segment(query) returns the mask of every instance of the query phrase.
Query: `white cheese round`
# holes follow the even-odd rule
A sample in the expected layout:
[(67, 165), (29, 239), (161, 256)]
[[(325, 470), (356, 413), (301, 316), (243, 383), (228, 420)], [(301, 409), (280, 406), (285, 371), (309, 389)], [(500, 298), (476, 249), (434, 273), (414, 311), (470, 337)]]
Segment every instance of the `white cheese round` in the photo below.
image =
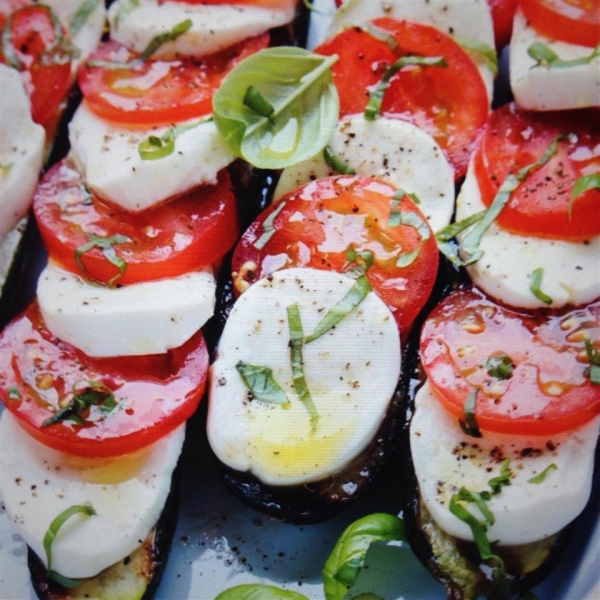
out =
[[(296, 485), (321, 479), (340, 471), (361, 453), (374, 437), (384, 418), (397, 383), (400, 371), (400, 346), (398, 328), (389, 309), (373, 291), (332, 330), (302, 347), (305, 376), (319, 418), (316, 427), (312, 428), (309, 412), (294, 389), (290, 353), (290, 332), (287, 308), (298, 303), (304, 336), (309, 335), (329, 310), (339, 302), (353, 285), (355, 280), (334, 272), (300, 268), (279, 271), (255, 283), (238, 299), (231, 312), (219, 344), (217, 357), (211, 369), (207, 431), (211, 447), (221, 462), (238, 471), (250, 471), (266, 484)], [(249, 390), (235, 366), (240, 361), (250, 365), (270, 368), (275, 380), (286, 393), (290, 403), (286, 407), (250, 398)]]
[(9, 411), (4, 410), (0, 419), (0, 495), (16, 531), (46, 565), (47, 563), (43, 540), (51, 522), (66, 509), (74, 505), (91, 504), (98, 514), (91, 516), (75, 515), (69, 518), (60, 529), (52, 545), (52, 569), (65, 577), (79, 578), (90, 577), (127, 556), (141, 545), (158, 520), (171, 487), (171, 478), (183, 445), (185, 430), (183, 425), (151, 446), (132, 454), (111, 458), (82, 458), (56, 451), (34, 440), (19, 426)]
[[(484, 235), (479, 246), (483, 253), (482, 259), (467, 268), (473, 283), (491, 296), (510, 306), (531, 309), (543, 308), (548, 306), (534, 295), (530, 288), (532, 272), (539, 268), (544, 270), (540, 289), (552, 299), (551, 308), (559, 308), (566, 305), (580, 305), (589, 303), (600, 296), (599, 260), (600, 254), (600, 235), (584, 242), (577, 242), (514, 234), (493, 223)], [(474, 170), (471, 164), (457, 200), (456, 221), (461, 220), (484, 209)], [(464, 233), (457, 237), (463, 239)]]
[[(390, 117), (381, 117), (373, 121), (367, 121), (363, 115), (357, 115), (340, 121), (329, 143), (332, 152), (342, 161), (354, 169), (357, 174), (383, 179), (407, 192), (416, 194), (420, 201), (419, 207), (435, 231), (449, 224), (454, 211), (454, 172), (436, 141), (427, 133), (410, 123)], [(326, 162), (321, 151), (317, 156), (283, 170), (274, 195), (276, 199), (314, 179), (337, 174)]]
[[(410, 446), (421, 497), (438, 526), (453, 536), (469, 540), (473, 539), (470, 528), (450, 512), (449, 505), (452, 496), (462, 487), (474, 492), (489, 491), (489, 479), (499, 476), (502, 464), (507, 458), (513, 475), (508, 486), (504, 486), (499, 494), (493, 495), (488, 505), (495, 518), (495, 523), (488, 528), (487, 536), (490, 541), (498, 540), (501, 545), (518, 545), (540, 540), (559, 531), (576, 518), (586, 505), (590, 495), (595, 453), (600, 423), (599, 416), (577, 430), (558, 435), (546, 436), (501, 435), (483, 431), (482, 438), (473, 438), (463, 433), (456, 419), (441, 406), (428, 382), (416, 394), (414, 415), (410, 427)], [(483, 516), (473, 504), (468, 504), (467, 509), (479, 519)], [(536, 483), (529, 481), (549, 469), (543, 481)]]
[(182, 130), (176, 135), (174, 152), (161, 158), (152, 160), (141, 158), (138, 145), (152, 135), (161, 138), (171, 127), (157, 127), (149, 129), (131, 129), (107, 122), (93, 114), (84, 101), (78, 108), (69, 126), (70, 156), (84, 176), (87, 186), (99, 196), (129, 211), (136, 212), (149, 208), (201, 185), (217, 183), (217, 173), (234, 160), (234, 156), (212, 121), (200, 122), (196, 120), (177, 123), (177, 127), (198, 124)]
[(291, 23), (296, 13), (296, 3), (292, 0), (282, 2), (281, 7), (264, 7), (248, 5), (224, 4), (217, 5), (176, 2), (164, 2), (157, 0), (140, 0), (131, 8), (133, 3), (120, 0), (116, 0), (108, 10), (111, 38), (139, 53), (143, 52), (154, 37), (172, 31), (174, 27), (188, 19), (192, 21), (192, 27), (173, 41), (162, 44), (152, 57), (170, 59), (179, 56), (189, 56), (200, 57), (215, 53), (250, 37), (257, 35), (273, 28)]
[(10, 231), (28, 211), (34, 189), (37, 184), (44, 154), (45, 132), (43, 127), (33, 122), (30, 111), (30, 103), (18, 71), (0, 63), (0, 110), (2, 117), (0, 121), (0, 241)]
[(158, 354), (180, 346), (199, 330), (214, 312), (216, 284), (213, 274), (207, 271), (192, 272), (175, 278), (132, 284), (118, 288), (111, 288), (90, 284), (77, 275), (64, 270), (50, 262), (39, 277), (37, 291), (38, 302), (46, 325), (50, 332), (79, 349), (89, 356), (100, 357)]

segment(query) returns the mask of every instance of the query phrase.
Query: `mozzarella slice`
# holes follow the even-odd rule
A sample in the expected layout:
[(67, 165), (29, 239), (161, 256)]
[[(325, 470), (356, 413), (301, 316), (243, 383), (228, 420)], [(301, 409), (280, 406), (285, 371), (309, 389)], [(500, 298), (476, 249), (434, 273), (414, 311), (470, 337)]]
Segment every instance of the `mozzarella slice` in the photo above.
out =
[(30, 103), (19, 74), (16, 70), (0, 63), (0, 106), (2, 117), (0, 121), (0, 241), (4, 238), (27, 212), (29, 208), (33, 192), (37, 183), (43, 159), (45, 139), (44, 128), (32, 121), (30, 110)]
[[(546, 304), (536, 297), (530, 289), (532, 272), (540, 267), (543, 271), (541, 290), (552, 299), (551, 308), (559, 308), (566, 305), (580, 305), (589, 303), (600, 296), (599, 260), (600, 254), (600, 235), (583, 242), (575, 242), (514, 234), (493, 223), (483, 236), (479, 246), (483, 253), (482, 259), (466, 268), (473, 283), (491, 296), (508, 305), (528, 309), (547, 308)], [(457, 200), (456, 220), (460, 221), (475, 213), (485, 209), (474, 172), (471, 164)], [(465, 234), (457, 236), (461, 241)]]
[(234, 160), (234, 156), (212, 121), (178, 123), (174, 151), (167, 156), (152, 160), (141, 158), (138, 145), (151, 136), (161, 137), (171, 128), (165, 127), (146, 129), (130, 129), (112, 124), (97, 117), (89, 110), (84, 102), (79, 106), (69, 126), (70, 156), (83, 174), (88, 188), (101, 197), (129, 211), (141, 211), (204, 184), (216, 184), (218, 172)]
[(574, 109), (595, 106), (600, 106), (600, 56), (585, 64), (563, 68), (544, 66), (536, 66), (536, 61), (528, 55), (528, 48), (535, 42), (543, 43), (565, 61), (584, 58), (591, 56), (592, 48), (550, 39), (538, 33), (527, 21), (519, 8), (515, 15), (510, 46), (509, 72), (510, 76), (510, 86), (517, 103), (521, 108), (540, 111)]
[[(373, 121), (367, 121), (362, 114), (340, 121), (329, 143), (332, 152), (359, 174), (386, 180), (396, 187), (417, 195), (420, 201), (419, 207), (428, 219), (433, 231), (448, 225), (454, 212), (454, 172), (436, 141), (427, 133), (412, 124), (395, 118), (381, 117)], [(326, 162), (322, 152), (313, 158), (283, 170), (273, 197), (278, 198), (312, 180), (337, 174)]]
[[(495, 44), (491, 13), (487, 0), (348, 0), (335, 12), (327, 34), (330, 37), (344, 28), (361, 24), (380, 17), (388, 17), (419, 22), (435, 27), (459, 41), (466, 40), (483, 44), (494, 50)], [(493, 93), (494, 74), (482, 58), (474, 53), (472, 57), (478, 67), (486, 86), (490, 103)]]
[(74, 505), (91, 504), (97, 514), (89, 517), (78, 515), (70, 517), (60, 529), (52, 545), (52, 569), (65, 577), (80, 578), (90, 577), (127, 556), (139, 547), (159, 518), (171, 487), (171, 478), (182, 448), (185, 432), (184, 425), (146, 449), (127, 455), (111, 458), (82, 458), (56, 451), (36, 441), (23, 430), (9, 411), (4, 410), (0, 419), (0, 495), (16, 531), (41, 559), (47, 565), (43, 539), (52, 521), (65, 510)]
[(210, 5), (175, 2), (163, 2), (159, 0), (140, 0), (134, 4), (123, 0), (116, 0), (107, 11), (111, 32), (111, 38), (139, 53), (143, 52), (153, 38), (171, 30), (179, 24), (189, 19), (192, 23), (191, 28), (173, 41), (162, 44), (153, 55), (154, 58), (170, 59), (179, 56), (201, 57), (220, 51), (245, 39), (262, 33), (270, 29), (291, 23), (296, 13), (296, 2), (292, 0), (283, 1), (279, 7), (262, 7), (258, 6), (229, 4)]
[[(487, 503), (495, 518), (495, 524), (489, 527), (487, 534), (489, 540), (499, 540), (500, 545), (519, 545), (540, 540), (559, 531), (576, 518), (586, 505), (590, 495), (596, 445), (599, 431), (600, 416), (575, 431), (553, 436), (537, 436), (501, 435), (483, 432), (483, 438), (473, 438), (463, 433), (456, 419), (443, 409), (427, 382), (416, 395), (414, 415), (410, 427), (410, 441), (412, 457), (422, 499), (438, 526), (450, 534), (463, 539), (473, 540), (470, 528), (449, 511), (450, 498), (462, 487), (477, 492), (489, 490), (489, 480), (500, 475), (501, 464), (508, 458), (513, 475), (508, 486), (504, 488)], [(546, 476), (539, 484), (529, 481), (548, 469)], [(468, 509), (480, 519), (481, 515), (472, 504)]]
[[(311, 269), (293, 268), (280, 271), (253, 284), (237, 301), (229, 317), (219, 344), (217, 360), (212, 365), (207, 430), (211, 447), (221, 462), (238, 471), (250, 471), (267, 484), (294, 485), (322, 479), (343, 469), (371, 442), (384, 418), (400, 373), (400, 346), (398, 330), (389, 309), (373, 291), (332, 330), (302, 347), (305, 376), (319, 419), (313, 432), (309, 412), (294, 389), (289, 345), (290, 335), (287, 308), (298, 303), (304, 335), (310, 334), (328, 311), (339, 302), (353, 285), (355, 281), (338, 273)], [(276, 381), (285, 391), (290, 403), (284, 407), (253, 399), (236, 368), (239, 361), (252, 365), (271, 368)]]
[(110, 288), (89, 284), (77, 275), (64, 270), (50, 262), (42, 272), (38, 281), (37, 296), (42, 314), (49, 331), (61, 339), (75, 346), (89, 356), (95, 357), (158, 354), (180, 346), (202, 327), (214, 312), (216, 283), (212, 273), (205, 271), (192, 272), (176, 278), (139, 283), (117, 288)]

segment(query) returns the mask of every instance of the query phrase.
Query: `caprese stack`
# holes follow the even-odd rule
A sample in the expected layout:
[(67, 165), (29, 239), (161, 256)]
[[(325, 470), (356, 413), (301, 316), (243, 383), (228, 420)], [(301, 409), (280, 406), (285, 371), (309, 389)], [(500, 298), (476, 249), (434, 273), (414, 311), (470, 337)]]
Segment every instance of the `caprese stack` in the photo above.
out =
[(157, 524), (172, 487), (172, 479), (184, 439), (185, 421), (193, 414), (204, 392), (208, 367), (208, 351), (200, 328), (214, 313), (216, 276), (220, 261), (239, 236), (237, 203), (226, 168), (235, 157), (211, 120), (211, 97), (226, 73), (242, 59), (270, 44), (269, 29), (290, 26), (296, 14), (295, 1), (266, 6), (158, 2), (115, 2), (109, 8), (110, 39), (99, 46), (81, 67), (79, 82), (84, 98), (69, 125), (70, 154), (47, 171), (34, 192), (34, 214), (50, 260), (40, 276), (35, 301), (0, 334), (0, 389), (5, 408), (0, 421), (0, 491), (6, 511), (30, 549), (34, 588), (43, 597), (141, 597), (149, 594), (158, 581), (170, 538)]

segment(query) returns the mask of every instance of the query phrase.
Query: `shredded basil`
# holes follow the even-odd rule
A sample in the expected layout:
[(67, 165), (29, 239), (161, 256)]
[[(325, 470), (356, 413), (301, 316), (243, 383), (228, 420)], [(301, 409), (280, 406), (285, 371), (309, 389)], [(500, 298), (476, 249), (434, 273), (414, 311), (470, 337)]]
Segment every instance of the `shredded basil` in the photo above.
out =
[(69, 23), (69, 30), (72, 36), (75, 36), (81, 29), (91, 14), (99, 3), (100, 0), (84, 0), (81, 4)]
[(501, 380), (511, 379), (515, 365), (510, 356), (503, 354), (498, 355), (492, 356), (487, 359), (484, 366), (487, 368), (487, 373), (491, 376)]
[(417, 248), (409, 252), (399, 253), (396, 262), (396, 266), (403, 268), (410, 266), (418, 256), (421, 250), (422, 244), (430, 238), (430, 229), (428, 224), (420, 215), (415, 212), (409, 211), (404, 212), (398, 211), (393, 220), (399, 224), (412, 227), (417, 230), (420, 236), (420, 240)]
[(325, 161), (330, 168), (336, 172), (345, 175), (352, 175), (356, 174), (356, 170), (347, 163), (341, 159), (338, 155), (334, 154), (330, 146), (326, 145), (323, 151), (323, 156)]
[(558, 469), (558, 466), (554, 463), (552, 463), (537, 475), (528, 480), (529, 483), (535, 484), (539, 484), (545, 481), (548, 475), (553, 471)]
[(458, 245), (452, 241), (458, 234), (467, 229), (482, 219), (486, 215), (486, 210), (482, 210), (458, 222), (451, 223), (438, 231), (435, 235), (439, 251), (454, 264), (458, 266), (462, 266), (462, 261), (458, 254)]
[(275, 221), (280, 212), (284, 209), (286, 202), (282, 201), (272, 213), (263, 221), (262, 228), (263, 232), (259, 238), (253, 243), (254, 247), (259, 250), (263, 249), (277, 230), (274, 224)]
[(400, 187), (393, 195), (390, 205), (390, 214), (387, 225), (389, 227), (393, 227), (401, 225), (403, 222), (402, 217), (402, 213), (400, 209), (400, 205), (402, 200), (405, 196), (409, 197), (416, 204), (420, 204), (420, 199), (416, 194), (407, 192)]
[(68, 519), (77, 514), (82, 514), (87, 516), (91, 516), (97, 514), (93, 506), (89, 504), (83, 505), (72, 505), (59, 514), (51, 523), (43, 539), (43, 546), (46, 554), (47, 564), (47, 572), (49, 576), (58, 581), (67, 587), (74, 587), (80, 583), (80, 581), (64, 577), (59, 574), (52, 571), (52, 545), (59, 531)]
[(244, 383), (254, 398), (259, 401), (273, 404), (284, 405), (289, 405), (290, 402), (284, 390), (279, 384), (273, 376), (273, 372), (271, 368), (263, 366), (254, 365), (239, 361), (236, 365), (236, 369), (240, 375)]
[(5, 176), (9, 174), (12, 169), (13, 165), (13, 163), (5, 164), (1, 164), (0, 162), (0, 174), (1, 176)]
[(156, 36), (150, 41), (140, 56), (140, 61), (145, 61), (148, 59), (158, 51), (160, 47), (167, 43), (175, 41), (179, 37), (187, 32), (191, 28), (193, 23), (191, 19), (187, 19), (177, 24), (168, 32), (163, 33)]
[(20, 400), (21, 398), (21, 393), (18, 387), (16, 386), (12, 386), (8, 388), (8, 399), (13, 401)]
[(531, 44), (527, 50), (528, 55), (537, 62), (532, 68), (543, 66), (550, 68), (568, 68), (576, 66), (580, 66), (588, 64), (600, 55), (600, 44), (596, 46), (590, 55), (576, 59), (566, 60), (562, 59), (547, 45), (538, 41)]
[(505, 486), (511, 485), (511, 480), (514, 476), (514, 475), (510, 467), (510, 459), (505, 459), (502, 464), (500, 471), (500, 475), (490, 479), (488, 483), (491, 489), (491, 494), (496, 495), (500, 493)]
[(275, 111), (274, 107), (254, 85), (250, 85), (247, 89), (243, 99), (243, 104), (262, 117), (269, 119), (271, 118)]
[(115, 29), (118, 29), (119, 25), (130, 15), (132, 11), (139, 7), (140, 3), (140, 0), (121, 0), (116, 17), (114, 21), (114, 25)]
[(365, 275), (372, 265), (374, 261), (374, 254), (369, 250), (358, 252), (351, 243), (346, 250), (346, 261), (342, 268), (343, 273), (351, 278), (356, 279)]
[(371, 121), (375, 120), (380, 114), (383, 100), (385, 93), (389, 87), (392, 76), (405, 67), (410, 66), (416, 66), (427, 67), (431, 66), (446, 67), (447, 63), (443, 57), (427, 57), (416, 55), (403, 56), (387, 68), (378, 84), (373, 89), (369, 91), (369, 100), (365, 109), (364, 114), (366, 120)]
[(541, 290), (541, 285), (544, 273), (543, 268), (537, 268), (531, 273), (530, 284), (530, 289), (534, 296), (545, 304), (549, 305), (553, 303), (553, 299)]
[(97, 381), (87, 380), (84, 387), (80, 389), (74, 384), (72, 391), (72, 399), (68, 405), (60, 410), (42, 423), (42, 427), (47, 427), (60, 422), (71, 421), (79, 425), (85, 425), (85, 420), (84, 413), (93, 406), (97, 407), (100, 411), (106, 413), (110, 412), (116, 408), (117, 404), (113, 391), (109, 387), (102, 383)]
[(166, 157), (172, 154), (175, 150), (175, 144), (176, 140), (181, 134), (194, 128), (200, 125), (203, 121), (180, 125), (169, 128), (161, 137), (151, 135), (138, 144), (138, 153), (143, 160), (158, 160)]
[(569, 220), (572, 220), (572, 210), (574, 202), (579, 196), (588, 191), (594, 189), (600, 189), (600, 174), (598, 173), (582, 176), (576, 181), (571, 194), (568, 207), (568, 212)]
[(495, 77), (499, 73), (498, 65), (498, 57), (494, 48), (482, 42), (472, 39), (464, 38), (455, 36), (453, 39), (470, 54), (475, 56), (475, 58), (480, 57)]
[(589, 369), (587, 370), (587, 374), (590, 379), (591, 383), (596, 385), (600, 385), (600, 355), (589, 339), (585, 339), (585, 344), (587, 356), (590, 363)]
[(312, 433), (316, 430), (319, 419), (318, 413), (311, 396), (304, 371), (303, 352), (304, 339), (303, 328), (298, 304), (294, 304), (287, 307), (287, 311), (290, 335), (290, 356), (294, 389), (305, 406), (310, 416), (311, 428)]
[[(83, 244), (76, 249), (75, 254), (75, 262), (87, 279), (92, 282), (110, 287), (113, 287), (126, 271), (127, 264), (116, 252), (114, 246), (118, 244), (133, 242), (129, 237), (119, 234), (106, 238), (101, 237), (93, 234), (88, 234), (89, 242)], [(94, 279), (90, 277), (82, 261), (82, 256), (95, 248), (99, 249), (104, 257), (108, 260), (109, 263), (117, 267), (119, 272), (106, 283)]]
[(482, 437), (482, 435), (477, 424), (475, 412), (476, 411), (477, 389), (473, 389), (468, 396), (465, 402), (464, 409), (464, 415), (465, 419), (464, 421), (459, 419), (459, 424), (464, 433), (472, 437)]
[(377, 26), (367, 21), (368, 22), (361, 23), (361, 29), (377, 40), (385, 43), (392, 52), (397, 52), (399, 48), (399, 44), (395, 36), (384, 29)]
[(350, 315), (372, 290), (370, 283), (365, 276), (360, 276), (355, 282), (342, 299), (335, 304), (327, 313), (316, 327), (312, 334), (305, 338), (304, 343), (308, 344), (319, 338), (337, 325), (345, 318)]

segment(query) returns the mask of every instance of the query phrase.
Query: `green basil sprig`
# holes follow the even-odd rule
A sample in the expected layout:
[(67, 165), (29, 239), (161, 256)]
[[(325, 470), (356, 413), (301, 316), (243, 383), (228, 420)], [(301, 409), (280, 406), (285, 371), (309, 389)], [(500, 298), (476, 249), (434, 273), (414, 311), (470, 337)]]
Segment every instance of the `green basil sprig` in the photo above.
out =
[(274, 586), (263, 584), (241, 584), (223, 591), (216, 596), (215, 600), (308, 600), (308, 598), (302, 594), (291, 590), (287, 590)]
[[(133, 242), (130, 237), (119, 234), (106, 238), (92, 234), (88, 234), (89, 241), (76, 249), (75, 254), (75, 261), (80, 270), (89, 281), (109, 287), (113, 287), (126, 271), (127, 265), (126, 261), (117, 254), (114, 245)], [(106, 283), (102, 282), (91, 277), (88, 272), (82, 261), (82, 256), (95, 248), (99, 249), (108, 262), (116, 267), (120, 271)]]
[(275, 379), (271, 368), (263, 366), (252, 365), (239, 360), (235, 367), (252, 395), (258, 401), (285, 406), (291, 404), (284, 390)]
[(360, 572), (364, 565), (367, 553), (371, 545), (378, 542), (406, 541), (403, 520), (397, 516), (385, 513), (375, 513), (359, 519), (346, 528), (340, 537), (327, 560), (323, 569), (324, 588), (326, 600), (342, 600), (348, 591), (356, 581)]
[[(331, 66), (338, 60), (337, 56), (328, 57), (315, 54), (299, 48), (286, 46), (265, 49), (248, 57), (229, 73), (213, 98), (213, 114), (216, 125), (224, 139), (228, 142), (235, 155), (260, 168), (279, 169), (313, 157), (328, 143), (337, 123), (339, 112), (339, 99), (331, 74)], [(251, 88), (250, 99), (247, 93)]]
[(543, 66), (550, 68), (568, 68), (576, 66), (582, 66), (588, 64), (597, 57), (600, 56), (600, 44), (596, 46), (589, 56), (568, 60), (562, 59), (547, 45), (539, 41), (531, 44), (527, 49), (528, 55), (537, 62), (532, 68)]

